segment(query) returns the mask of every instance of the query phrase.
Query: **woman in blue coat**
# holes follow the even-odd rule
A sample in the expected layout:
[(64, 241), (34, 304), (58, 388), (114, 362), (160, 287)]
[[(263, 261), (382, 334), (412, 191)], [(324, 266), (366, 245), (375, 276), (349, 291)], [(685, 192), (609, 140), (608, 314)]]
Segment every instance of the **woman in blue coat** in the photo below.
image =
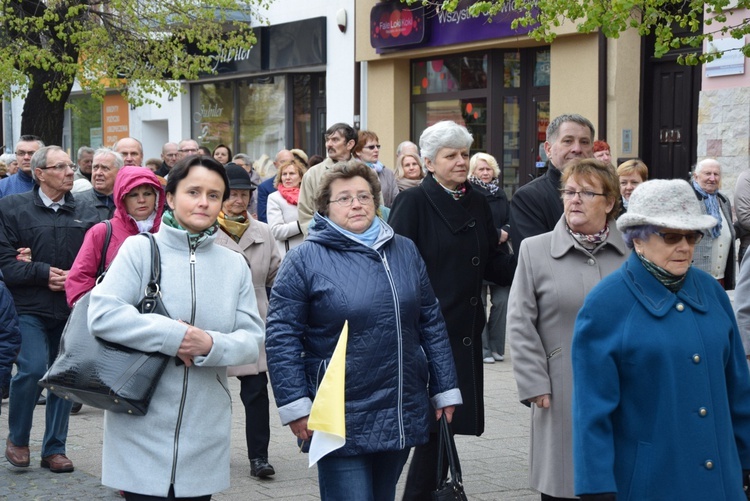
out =
[(310, 439), (313, 433), (307, 426), (312, 404), (345, 322), (350, 326), (346, 354), (345, 407), (346, 439), (345, 446), (326, 455), (317, 463), (321, 498), (325, 500), (394, 500), (396, 484), (411, 447), (427, 442), (430, 420), (445, 414), (449, 421), (461, 399), (445, 324), (421, 258), (413, 242), (396, 234), (376, 213), (375, 201), (380, 199), (380, 186), (375, 171), (357, 161), (336, 164), (323, 179), (316, 198), (316, 212), (307, 241), (287, 253), (273, 286), (267, 320), (266, 350), (270, 377), (281, 419), (301, 441)]
[(737, 325), (727, 294), (713, 277), (691, 266), (695, 245), (717, 221), (711, 216), (702, 214), (689, 183), (682, 180), (651, 180), (637, 187), (630, 198), (628, 212), (616, 222), (628, 245), (635, 250), (621, 268), (600, 282), (588, 296), (576, 320), (572, 349), (573, 377), (573, 432), (575, 491), (583, 500), (744, 500), (750, 459), (750, 378)]

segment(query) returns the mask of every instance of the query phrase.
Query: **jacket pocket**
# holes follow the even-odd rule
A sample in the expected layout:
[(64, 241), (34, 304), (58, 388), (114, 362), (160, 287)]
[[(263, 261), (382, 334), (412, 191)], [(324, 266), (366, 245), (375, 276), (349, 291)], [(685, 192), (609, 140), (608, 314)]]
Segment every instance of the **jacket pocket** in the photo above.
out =
[[(231, 393), (227, 386), (225, 385), (221, 379), (220, 375), (217, 372), (216, 377), (217, 381), (224, 390), (226, 393), (229, 399), (230, 403), (231, 404), (232, 402), (232, 398)], [(231, 405), (230, 406), (230, 410), (231, 409)]]
[(638, 441), (633, 471), (630, 481), (630, 487), (626, 499), (632, 501), (641, 501), (650, 499), (651, 490), (652, 466), (652, 444)]

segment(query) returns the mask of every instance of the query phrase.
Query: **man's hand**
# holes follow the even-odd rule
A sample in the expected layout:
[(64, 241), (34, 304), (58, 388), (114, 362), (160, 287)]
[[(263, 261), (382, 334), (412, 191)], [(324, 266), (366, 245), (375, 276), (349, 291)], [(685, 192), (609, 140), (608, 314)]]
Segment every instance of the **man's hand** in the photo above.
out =
[(289, 423), (289, 425), (291, 430), (297, 438), (303, 440), (308, 440), (312, 438), (313, 431), (308, 429), (307, 426), (309, 415), (304, 417)]
[(26, 262), (31, 262), (32, 260), (31, 249), (29, 248), (20, 248), (18, 249), (17, 250), (18, 254), (15, 258), (19, 261)]
[(48, 284), (49, 289), (56, 292), (64, 291), (64, 284), (68, 274), (68, 270), (64, 270), (54, 267), (50, 266)]

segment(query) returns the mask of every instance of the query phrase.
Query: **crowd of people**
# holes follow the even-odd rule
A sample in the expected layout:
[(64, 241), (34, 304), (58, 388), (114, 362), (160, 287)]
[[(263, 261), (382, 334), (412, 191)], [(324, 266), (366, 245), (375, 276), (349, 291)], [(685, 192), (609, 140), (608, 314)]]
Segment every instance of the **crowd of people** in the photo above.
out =
[[(485, 426), (483, 365), (506, 361), (508, 345), (520, 402), (530, 408), (529, 484), (545, 500), (750, 499), (750, 292), (750, 266), (738, 266), (750, 242), (750, 175), (738, 178), (734, 207), (721, 189), (721, 164), (712, 158), (696, 163), (689, 180), (648, 180), (648, 167), (637, 158), (614, 165), (610, 145), (596, 138), (593, 124), (581, 115), (565, 114), (549, 122), (544, 149), (547, 160), (544, 174), (511, 193), (503, 183), (502, 166), (491, 152), (470, 153), (475, 140), (465, 125), (440, 121), (422, 131), (418, 145), (406, 140), (397, 146), (393, 165), (382, 156), (378, 133), (337, 122), (325, 132), (325, 157), (290, 148), (254, 160), (222, 143), (210, 150), (193, 139), (164, 143), (160, 158), (144, 160), (142, 143), (125, 137), (109, 148), (79, 147), (74, 164), (67, 152), (32, 135), (20, 136), (13, 151), (0, 158), (0, 381), (10, 397), (5, 457), (13, 467), (29, 467), (32, 415), (42, 396), (38, 382), (55, 358), (69, 311), (89, 292), (88, 326), (95, 337), (145, 352), (161, 352), (171, 357), (144, 417), (104, 411), (102, 482), (128, 499), (207, 499), (229, 486), (231, 392), (227, 377), (239, 378), (250, 476), (262, 478), (276, 475), (270, 456), (269, 382), (280, 418), (303, 449), (315, 442), (319, 423), (310, 417), (325, 378), (336, 377), (334, 354), (343, 349), (346, 367), (343, 391), (344, 440), (317, 461), (320, 496), (325, 500), (392, 500), (410, 454), (403, 500), (428, 500), (436, 489), (439, 449), (437, 421), (445, 416), (452, 434), (481, 436)], [(66, 448), (68, 421), (82, 406), (47, 392), (40, 466), (58, 474), (75, 470)], [(139, 313), (136, 307), (151, 276), (151, 245), (158, 246), (161, 266), (160, 293), (169, 316)], [(725, 291), (736, 289), (734, 307)]]

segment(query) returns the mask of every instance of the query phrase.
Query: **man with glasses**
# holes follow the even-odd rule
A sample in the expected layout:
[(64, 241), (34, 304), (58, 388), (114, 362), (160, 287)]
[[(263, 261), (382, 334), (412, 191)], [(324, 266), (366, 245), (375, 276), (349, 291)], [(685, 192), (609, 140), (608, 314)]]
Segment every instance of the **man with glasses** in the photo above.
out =
[(31, 159), (35, 152), (45, 145), (39, 137), (32, 135), (22, 135), (19, 140), (16, 146), (15, 152), (18, 163), (18, 171), (12, 175), (0, 180), (0, 198), (10, 195), (31, 191), (34, 186), (34, 182), (31, 170)]
[(163, 145), (161, 154), (162, 164), (159, 169), (155, 172), (157, 176), (166, 177), (174, 166), (178, 159), (179, 153), (179, 145), (173, 142), (168, 142)]
[(140, 141), (131, 137), (127, 137), (117, 141), (114, 145), (113, 150), (121, 155), (123, 158), (125, 166), (143, 166), (143, 147)]
[[(18, 314), (22, 340), (22, 347), (16, 362), (17, 370), (10, 387), (9, 432), (6, 443), (5, 457), (15, 467), (26, 467), (30, 465), (29, 442), (34, 409), (42, 388), (36, 384), (54, 360), (57, 353), (61, 334), (69, 314), (64, 288), (64, 282), (88, 229), (99, 221), (96, 210), (88, 204), (77, 203), (71, 192), (75, 166), (68, 155), (58, 146), (41, 147), (31, 159), (30, 168), (37, 186), (28, 192), (0, 198), (0, 269), (12, 294)], [(72, 461), (66, 457), (65, 449), (69, 419), (72, 403), (49, 393), (45, 409), (47, 426), (42, 443), (41, 466), (55, 473), (71, 472), (74, 468)], [(17, 260), (18, 248), (30, 248), (32, 260)]]
[(547, 128), (544, 149), (548, 158), (546, 173), (518, 189), (511, 199), (510, 236), (514, 254), (518, 255), (522, 240), (528, 237), (552, 231), (563, 214), (563, 204), (559, 193), (561, 174), (568, 162), (577, 158), (593, 158), (594, 125), (587, 118), (577, 114), (567, 114), (559, 116), (552, 120)]
[(315, 195), (323, 175), (331, 169), (335, 163), (347, 161), (352, 158), (352, 153), (358, 141), (358, 135), (356, 129), (345, 123), (336, 123), (327, 129), (325, 136), (325, 145), (328, 157), (322, 162), (310, 168), (302, 178), (298, 202), (298, 215), (300, 226), (305, 236), (307, 236), (309, 225), (315, 212)]
[(92, 170), (92, 189), (76, 194), (76, 203), (85, 204), (95, 208), (101, 221), (111, 219), (114, 214), (115, 206), (113, 196), (115, 179), (120, 169), (124, 164), (124, 159), (120, 154), (107, 148), (101, 148), (94, 152)]
[(191, 139), (183, 139), (178, 146), (178, 161), (189, 156), (198, 154), (199, 145), (195, 140)]

